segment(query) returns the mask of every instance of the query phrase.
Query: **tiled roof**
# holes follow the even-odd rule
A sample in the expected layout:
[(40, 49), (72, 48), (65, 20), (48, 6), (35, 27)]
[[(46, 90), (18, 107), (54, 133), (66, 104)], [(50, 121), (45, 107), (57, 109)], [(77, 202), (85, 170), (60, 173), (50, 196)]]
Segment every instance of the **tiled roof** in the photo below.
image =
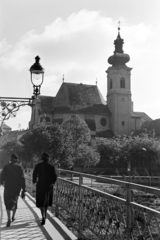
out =
[(41, 102), (41, 107), (43, 112), (48, 113), (46, 112), (51, 113), (52, 107), (54, 103), (55, 97), (48, 96), (44, 96), (40, 95), (39, 98)]
[(111, 116), (111, 113), (107, 105), (99, 104), (94, 104), (94, 105), (84, 108), (79, 109), (77, 110), (73, 110), (68, 107), (58, 107), (54, 108), (53, 112), (54, 114), (57, 113), (62, 113), (79, 114), (85, 114), (102, 115)]
[(68, 107), (72, 110), (76, 110), (90, 106), (96, 104), (105, 104), (105, 101), (99, 90), (97, 86), (93, 85), (80, 84), (70, 83), (63, 83), (60, 88), (57, 94), (56, 99), (54, 106), (54, 108), (57, 107)]
[(10, 127), (4, 123), (3, 122), (2, 128), (5, 129), (11, 129), (11, 127)]
[(142, 112), (133, 112), (132, 115), (132, 117), (138, 117), (142, 118), (146, 121), (152, 121), (152, 120), (146, 113)]
[(89, 107), (83, 108), (79, 110), (78, 109), (78, 113), (84, 113), (98, 115), (106, 115), (108, 116), (109, 115), (110, 117), (111, 113), (107, 105), (101, 104), (95, 104)]
[(69, 107), (55, 107), (52, 112), (53, 114), (58, 113), (74, 113), (76, 112), (72, 110), (72, 112)]

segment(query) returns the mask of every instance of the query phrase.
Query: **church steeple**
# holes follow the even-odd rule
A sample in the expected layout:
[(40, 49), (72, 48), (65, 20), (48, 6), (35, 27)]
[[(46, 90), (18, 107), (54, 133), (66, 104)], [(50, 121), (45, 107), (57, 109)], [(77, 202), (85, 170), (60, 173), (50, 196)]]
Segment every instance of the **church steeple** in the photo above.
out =
[[(123, 49), (124, 40), (121, 38), (120, 33), (120, 25), (118, 27), (118, 33), (117, 38), (114, 42), (115, 48), (114, 55), (110, 56), (108, 59), (108, 63), (112, 65), (113, 66), (122, 66), (126, 64), (128, 61), (129, 63), (130, 58), (128, 54), (122, 53), (124, 52)], [(120, 24), (120, 22), (118, 23)]]
[(116, 40), (114, 41), (115, 49), (113, 55), (109, 57), (108, 62), (108, 63), (113, 65), (108, 68), (106, 72), (107, 74), (107, 104), (112, 114), (111, 119), (111, 128), (114, 134), (122, 135), (123, 134), (130, 135), (132, 126), (131, 121), (132, 104), (131, 95), (131, 85), (130, 81), (131, 75), (131, 70), (133, 70), (129, 67), (125, 65), (130, 59), (129, 55), (124, 53), (123, 51), (123, 47), (124, 41), (121, 37), (120, 32), (120, 26), (118, 26), (118, 34)]
[[(115, 49), (114, 53), (123, 53), (123, 48), (124, 40), (121, 38), (120, 33), (120, 25), (118, 27), (118, 35), (116, 40), (114, 41)], [(120, 24), (120, 22), (118, 23)]]

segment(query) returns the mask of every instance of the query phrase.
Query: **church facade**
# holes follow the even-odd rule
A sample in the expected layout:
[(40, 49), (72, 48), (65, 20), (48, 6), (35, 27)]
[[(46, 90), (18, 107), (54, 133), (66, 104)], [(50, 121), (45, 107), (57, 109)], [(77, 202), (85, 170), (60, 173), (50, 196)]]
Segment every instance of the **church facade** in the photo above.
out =
[(123, 52), (123, 46), (124, 42), (120, 35), (120, 28), (118, 28), (118, 36), (114, 42), (115, 48), (114, 54), (108, 58), (108, 62), (110, 65), (106, 71), (107, 77), (107, 103), (98, 89), (97, 85), (92, 85), (63, 82), (55, 96), (40, 96), (34, 100), (34, 106), (32, 109), (31, 119), (29, 123), (29, 128), (34, 129), (38, 124), (56, 123), (61, 124), (64, 120), (68, 119), (72, 116), (77, 115), (86, 122), (91, 132), (91, 136), (106, 137), (111, 137), (115, 135), (129, 135), (133, 132), (139, 131), (143, 123), (153, 121), (148, 115), (143, 112), (133, 112), (133, 103), (131, 97), (131, 72), (132, 68), (128, 67), (126, 64), (130, 59), (129, 55)]

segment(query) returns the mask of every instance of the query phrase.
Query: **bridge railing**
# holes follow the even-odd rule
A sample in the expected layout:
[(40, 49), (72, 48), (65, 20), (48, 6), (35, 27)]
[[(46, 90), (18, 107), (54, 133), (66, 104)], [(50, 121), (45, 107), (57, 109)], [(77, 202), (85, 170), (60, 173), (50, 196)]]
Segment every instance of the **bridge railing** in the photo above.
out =
[[(145, 186), (123, 181), (76, 172), (60, 169), (58, 169), (58, 180), (54, 187), (54, 203), (52, 209), (62, 222), (64, 222), (69, 229), (83, 239), (101, 240), (104, 239), (116, 239), (114, 240), (125, 239), (129, 240), (131, 239), (138, 240), (149, 239), (153, 239), (157, 240), (160, 239), (160, 211), (154, 207), (153, 201), (160, 203), (160, 189)], [(145, 201), (145, 204), (142, 198), (140, 203), (136, 202), (136, 196), (145, 196), (152, 201)], [(29, 188), (29, 181), (28, 183), (28, 190), (32, 190), (33, 195), (33, 186)], [(152, 207), (148, 204), (152, 202)]]

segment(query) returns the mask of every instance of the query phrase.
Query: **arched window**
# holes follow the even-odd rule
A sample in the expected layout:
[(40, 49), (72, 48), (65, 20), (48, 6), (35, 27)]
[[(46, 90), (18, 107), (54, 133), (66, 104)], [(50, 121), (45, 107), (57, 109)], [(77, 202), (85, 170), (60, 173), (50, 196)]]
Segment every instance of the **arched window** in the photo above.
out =
[(110, 88), (111, 90), (113, 86), (112, 82), (112, 79), (110, 79)]
[(122, 77), (120, 80), (120, 88), (125, 88), (125, 78)]
[(125, 126), (125, 121), (122, 121), (122, 126)]

